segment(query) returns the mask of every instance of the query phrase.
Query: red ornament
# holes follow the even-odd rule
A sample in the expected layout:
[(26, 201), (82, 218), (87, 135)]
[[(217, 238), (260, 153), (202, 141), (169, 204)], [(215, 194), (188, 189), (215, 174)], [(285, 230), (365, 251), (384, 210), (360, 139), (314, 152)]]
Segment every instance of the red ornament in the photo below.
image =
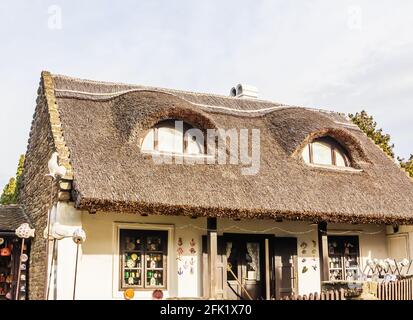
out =
[(162, 300), (163, 298), (163, 294), (162, 290), (157, 289), (155, 290), (154, 290), (152, 294), (152, 298), (155, 300)]

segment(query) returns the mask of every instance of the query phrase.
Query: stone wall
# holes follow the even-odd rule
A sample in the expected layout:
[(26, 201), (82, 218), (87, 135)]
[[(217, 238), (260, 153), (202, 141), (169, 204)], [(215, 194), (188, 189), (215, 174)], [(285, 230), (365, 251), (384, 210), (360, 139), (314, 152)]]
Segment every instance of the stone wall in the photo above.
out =
[[(37, 103), (29, 139), (22, 179), (22, 184), (19, 196), (19, 203), (24, 207), (25, 211), (30, 218), (36, 230), (35, 237), (32, 242), (31, 248), (30, 259), (29, 280), (28, 285), (29, 299), (44, 299), (45, 286), (46, 282), (46, 241), (42, 235), (47, 223), (48, 211), (51, 205), (52, 199), (51, 193), (52, 189), (52, 182), (51, 177), (47, 176), (48, 172), (48, 168), (47, 163), (55, 149), (53, 136), (50, 123), (50, 117), (42, 82), (38, 92)], [(53, 185), (53, 194), (56, 195), (57, 191), (57, 186)]]

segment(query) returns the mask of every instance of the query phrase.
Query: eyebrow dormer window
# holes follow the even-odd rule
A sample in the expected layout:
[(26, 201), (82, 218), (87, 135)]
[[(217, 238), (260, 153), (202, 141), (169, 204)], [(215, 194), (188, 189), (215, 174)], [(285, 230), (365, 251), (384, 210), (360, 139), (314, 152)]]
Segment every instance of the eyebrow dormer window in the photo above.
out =
[(145, 152), (153, 152), (190, 155), (200, 155), (204, 154), (204, 136), (202, 131), (180, 120), (165, 120), (159, 123), (151, 129), (148, 132), (144, 138), (140, 149)]
[(308, 164), (343, 167), (349, 167), (349, 161), (345, 151), (341, 145), (333, 139), (329, 137), (322, 137), (314, 140), (310, 143), (306, 145), (302, 152), (302, 157), (304, 161)]

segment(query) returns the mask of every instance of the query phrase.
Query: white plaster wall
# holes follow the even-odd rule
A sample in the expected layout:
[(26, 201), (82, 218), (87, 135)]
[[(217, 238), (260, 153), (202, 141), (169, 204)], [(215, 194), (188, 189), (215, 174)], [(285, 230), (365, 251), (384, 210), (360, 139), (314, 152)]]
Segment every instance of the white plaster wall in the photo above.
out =
[[(119, 224), (135, 227), (140, 224), (157, 224), (160, 228), (169, 227), (171, 231), (168, 258), (168, 290), (164, 292), (165, 297), (202, 297), (202, 252), (201, 243), (202, 235), (206, 234), (206, 218), (191, 219), (186, 217), (164, 216), (152, 216), (144, 217), (132, 214), (104, 213), (91, 214), (74, 209), (70, 204), (61, 204), (58, 215), (72, 218), (65, 222), (75, 227), (82, 226), (87, 235), (87, 239), (82, 248), (79, 262), (76, 299), (123, 299), (123, 293), (118, 288), (119, 269), (117, 263), (120, 259), (116, 254), (117, 249), (116, 228)], [(309, 222), (262, 220), (248, 220), (236, 221), (228, 219), (218, 219), (218, 233), (258, 233), (273, 234), (278, 237), (297, 237), (298, 267), (298, 293), (302, 295), (320, 291), (320, 279), (319, 258), (317, 236), (317, 227)], [(361, 260), (363, 265), (368, 258), (385, 258), (387, 253), (386, 246), (386, 231), (384, 227), (372, 225), (328, 225), (329, 234), (351, 230), (349, 235), (359, 235)], [(73, 281), (76, 246), (71, 239), (59, 240), (58, 282), (57, 286), (58, 298), (63, 299), (71, 299), (73, 290)], [(138, 291), (134, 294), (136, 299), (150, 299), (152, 291)], [(180, 261), (177, 260), (177, 242), (180, 237), (183, 241), (183, 254)], [(189, 252), (191, 238), (196, 242), (195, 255)], [(307, 245), (305, 254), (300, 246), (304, 241)], [(191, 259), (193, 260), (193, 275), (190, 271)], [(183, 274), (177, 275), (181, 267)], [(359, 231), (371, 233), (375, 234), (364, 234)], [(303, 267), (307, 267), (307, 271), (303, 272)], [(186, 260), (188, 268), (184, 268)]]
[(387, 235), (388, 237), (394, 235), (405, 235), (407, 238), (408, 246), (408, 250), (409, 256), (405, 257), (408, 259), (412, 259), (413, 257), (413, 225), (401, 225), (403, 226), (399, 226), (399, 231), (396, 233), (394, 233), (394, 230), (392, 226), (388, 226), (386, 232), (387, 230)]

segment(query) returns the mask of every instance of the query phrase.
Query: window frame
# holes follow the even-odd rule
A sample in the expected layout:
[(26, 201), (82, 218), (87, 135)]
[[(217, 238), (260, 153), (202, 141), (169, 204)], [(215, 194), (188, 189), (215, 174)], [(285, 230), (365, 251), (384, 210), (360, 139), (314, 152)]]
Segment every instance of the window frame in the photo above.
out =
[[(121, 274), (121, 268), (120, 235), (120, 229), (135, 230), (143, 230), (164, 231), (168, 231), (167, 246), (167, 266), (166, 274), (165, 289), (159, 289), (164, 291), (167, 296), (176, 291), (175, 290), (172, 280), (172, 275), (176, 272), (176, 268), (173, 263), (174, 254), (173, 249), (175, 225), (171, 224), (151, 223), (137, 222), (113, 222), (113, 229), (112, 246), (113, 250), (112, 263), (112, 297), (116, 299), (122, 299), (125, 289), (122, 289), (120, 276)], [(155, 289), (133, 288), (139, 296), (144, 298), (149, 297), (150, 292)]]
[[(328, 250), (328, 273), (329, 277), (328, 281), (356, 281), (360, 279), (352, 280), (347, 280), (346, 275), (347, 270), (357, 270), (357, 274), (358, 278), (362, 276), (361, 267), (361, 258), (360, 237), (357, 235), (340, 235), (330, 234), (327, 236)], [(346, 266), (345, 262), (347, 257), (353, 257), (355, 256), (357, 267)], [(351, 242), (355, 245), (354, 252), (350, 254), (350, 248), (348, 253), (345, 252), (344, 244), (347, 242), (349, 243)], [(338, 246), (340, 252), (334, 253), (330, 253), (330, 243), (334, 242), (338, 243), (337, 248)], [(341, 279), (331, 280), (331, 271), (341, 271)], [(331, 267), (332, 262), (333, 264), (332, 258), (339, 259), (339, 267)]]
[[(141, 147), (141, 151), (144, 153), (150, 153), (169, 154), (183, 156), (195, 156), (193, 157), (202, 156), (207, 156), (207, 139), (205, 134), (205, 130), (203, 130), (181, 119), (172, 118), (168, 119), (165, 119), (158, 122), (153, 127), (146, 131), (146, 132), (140, 143)], [(173, 129), (175, 126), (175, 121), (182, 121), (183, 123), (182, 144), (183, 148), (182, 152), (175, 152), (159, 151), (159, 129), (163, 127), (168, 127), (170, 124)], [(188, 139), (189, 137), (187, 132), (192, 129), (198, 129), (202, 131), (204, 135), (203, 148), (202, 152), (198, 154), (192, 154), (188, 153), (188, 146), (189, 144)], [(153, 130), (153, 145), (152, 150), (143, 150), (142, 147), (145, 139), (151, 130)]]
[[(308, 148), (305, 147), (302, 153), (307, 149), (309, 154), (308, 155), (309, 162), (304, 161), (305, 163), (310, 165), (331, 168), (336, 168), (341, 169), (352, 168), (350, 160), (348, 155), (345, 149), (334, 139), (330, 137), (321, 137), (311, 141), (307, 144)], [(329, 146), (331, 154), (331, 164), (326, 164), (314, 163), (314, 155), (313, 144), (318, 142), (326, 144)], [(336, 151), (341, 154), (344, 160), (345, 166), (338, 166), (337, 164)]]

